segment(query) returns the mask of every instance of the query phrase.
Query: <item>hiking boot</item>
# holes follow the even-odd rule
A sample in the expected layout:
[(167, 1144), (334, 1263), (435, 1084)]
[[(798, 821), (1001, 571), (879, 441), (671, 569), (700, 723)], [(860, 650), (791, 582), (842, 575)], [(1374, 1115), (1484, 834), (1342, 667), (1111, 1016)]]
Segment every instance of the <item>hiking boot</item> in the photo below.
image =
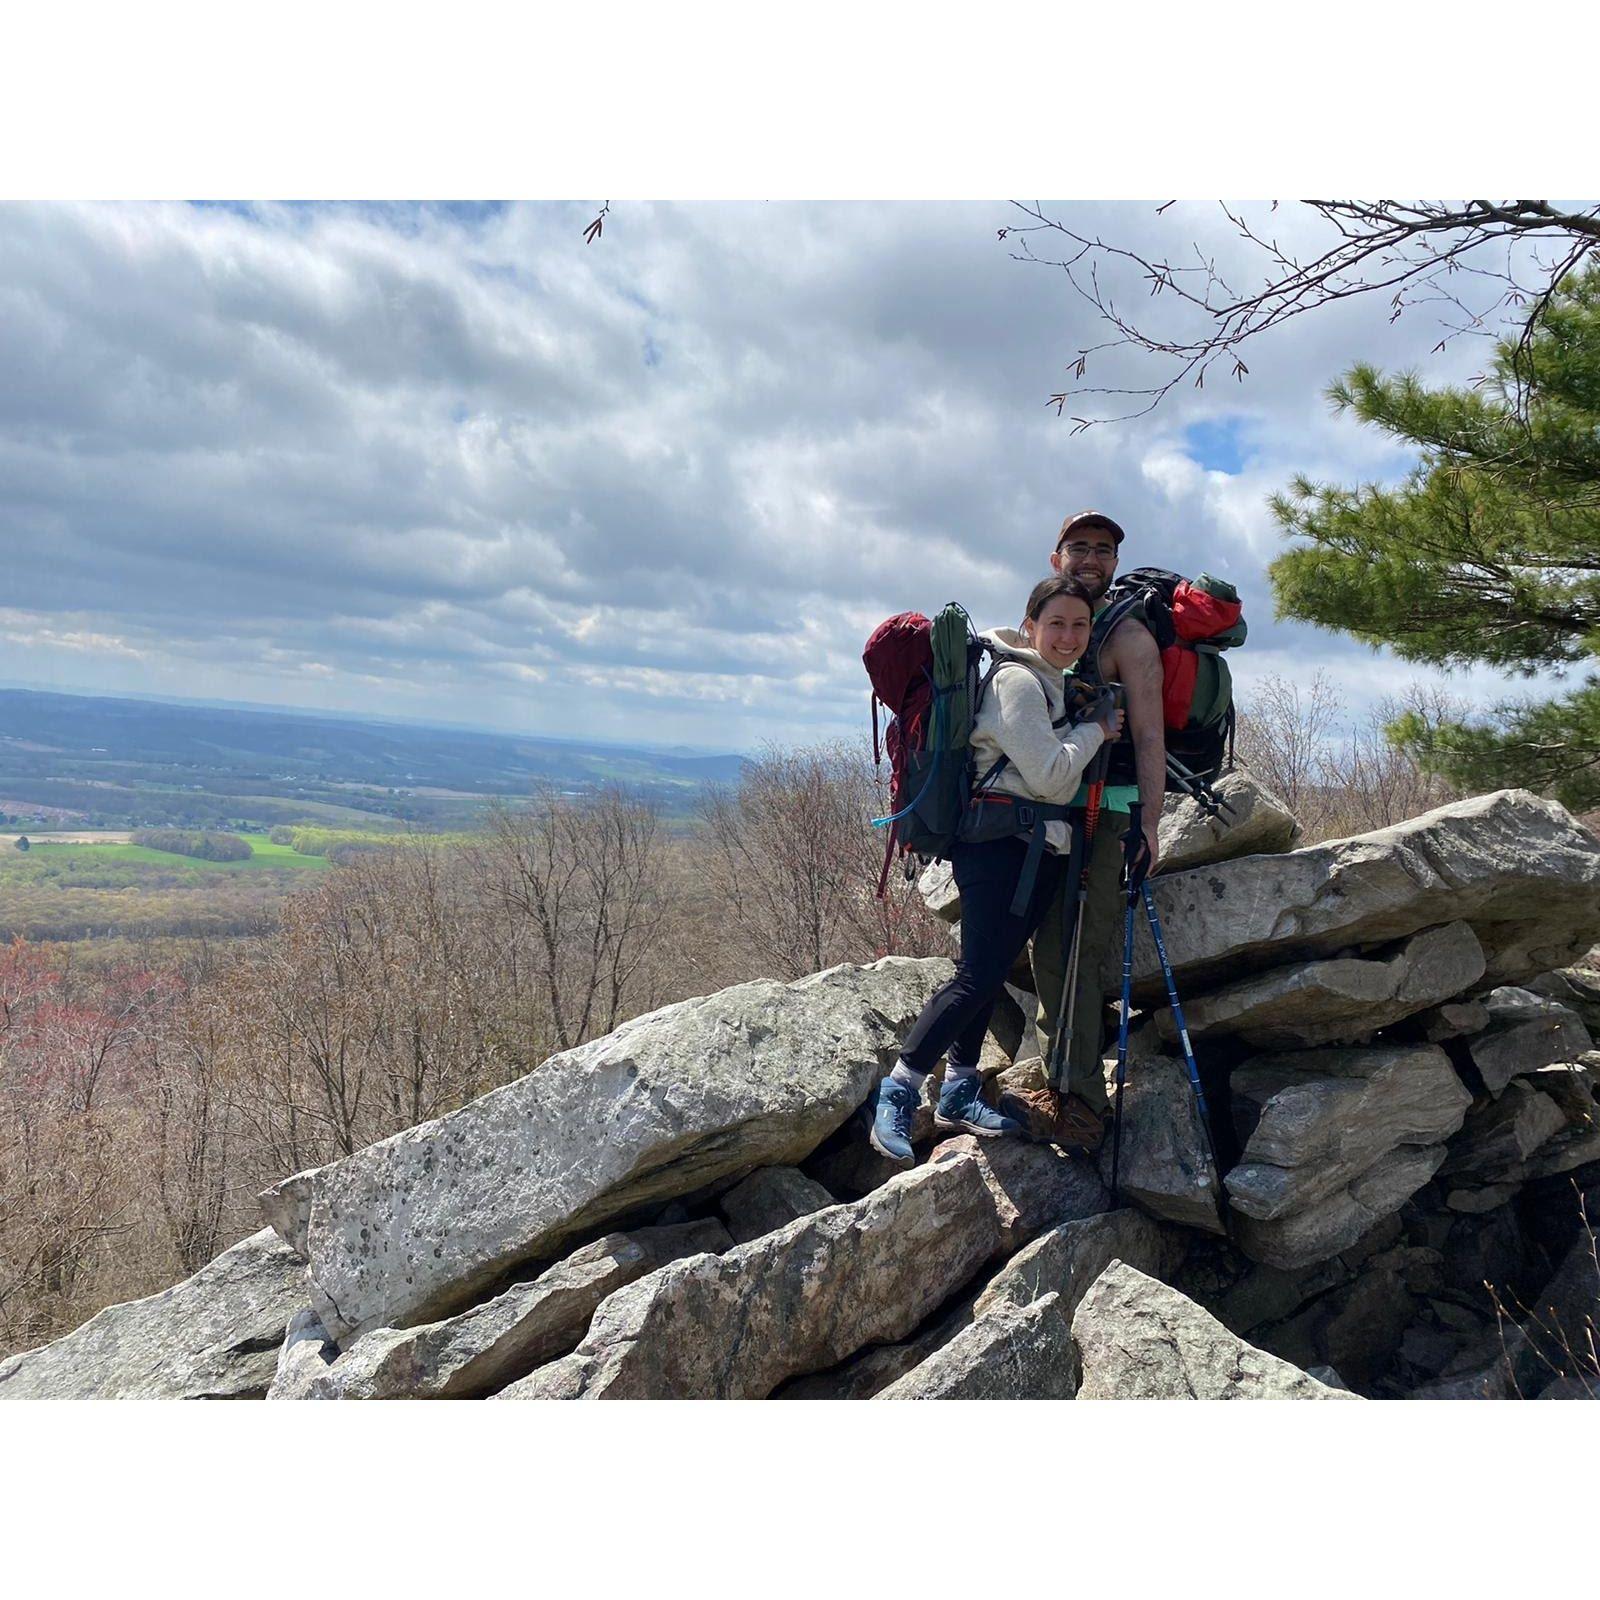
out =
[(966, 1132), (985, 1137), (1022, 1134), (1025, 1130), (1022, 1124), (993, 1110), (980, 1098), (981, 1078), (977, 1073), (956, 1076), (946, 1075), (934, 1115), (935, 1126), (941, 1129)]
[(914, 1160), (911, 1137), (913, 1119), (919, 1097), (914, 1090), (886, 1076), (879, 1084), (869, 1140), (873, 1148), (888, 1159), (903, 1164), (911, 1164)]
[(1064, 1098), (1048, 1087), (1034, 1090), (1012, 1090), (1001, 1096), (1001, 1111), (1022, 1122), (1034, 1138), (1091, 1155), (1098, 1149), (1104, 1138), (1104, 1125), (1101, 1117), (1078, 1096), (1069, 1094)]

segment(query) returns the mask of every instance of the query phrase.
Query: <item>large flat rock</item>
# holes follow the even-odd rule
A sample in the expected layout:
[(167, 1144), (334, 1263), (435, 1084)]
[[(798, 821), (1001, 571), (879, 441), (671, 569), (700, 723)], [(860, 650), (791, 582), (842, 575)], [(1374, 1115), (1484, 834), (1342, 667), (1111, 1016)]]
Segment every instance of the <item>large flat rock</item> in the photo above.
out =
[[(1600, 938), (1600, 841), (1560, 806), (1521, 790), (1508, 790), (1444, 806), (1394, 827), (1276, 855), (1256, 855), (1155, 879), (1151, 885), (1184, 1001), (1247, 971), (1342, 953), (1347, 947), (1386, 944), (1430, 926), (1461, 920), (1469, 923), (1485, 953), (1487, 982), (1516, 983), (1573, 961)], [(1140, 920), (1135, 955), (1136, 999), (1153, 1002), (1165, 998), (1160, 969), (1149, 933)], [(1108, 974), (1121, 952), (1107, 952)]]
[(966, 1155), (906, 1172), (855, 1203), (827, 1208), (719, 1256), (703, 1255), (676, 1262), (614, 1293), (601, 1306), (578, 1350), (502, 1391), (504, 1399), (765, 1398), (786, 1378), (831, 1367), (870, 1344), (900, 1341), (1003, 1248), (1003, 1227), (977, 1158)]
[(1051, 1292), (1023, 1305), (1003, 1302), (965, 1328), (937, 1352), (873, 1397), (879, 1400), (989, 1399), (1072, 1399), (1077, 1389), (1069, 1322), (1059, 1294)]
[(1294, 1366), (1244, 1342), (1183, 1294), (1123, 1263), (1114, 1262), (1087, 1292), (1072, 1320), (1071, 1331), (1081, 1368), (1077, 1399), (1358, 1399), (1353, 1395), (1322, 1384)]
[(550, 1060), (517, 1082), (313, 1173), (301, 1183), (312, 1307), (340, 1348), (377, 1327), (405, 1327), (449, 1315), (521, 1263), (557, 1255), (567, 1240), (653, 1201), (664, 1201), (764, 1166), (797, 1164), (851, 1114), (894, 1060), (902, 1032), (952, 967), (947, 961), (891, 958), (867, 967), (838, 967), (791, 984), (758, 981), (664, 1008)]
[[(1457, 922), (1419, 932), (1388, 952), (1374, 957), (1340, 957), (1275, 968), (1227, 985), (1184, 1005), (1185, 1018), (1193, 1040), (1222, 1035), (1261, 1047), (1298, 1048), (1365, 1039), (1408, 1016), (1472, 988), (1484, 976), (1484, 954), (1470, 926)], [(1177, 1040), (1171, 1010), (1159, 1012), (1158, 1023), (1165, 1039)]]
[(304, 1261), (266, 1228), (222, 1253), (190, 1278), (146, 1299), (107, 1307), (77, 1329), (47, 1345), (17, 1354), (0, 1364), (0, 1399), (262, 1399), (273, 1379), (287, 1324), (305, 1297)]

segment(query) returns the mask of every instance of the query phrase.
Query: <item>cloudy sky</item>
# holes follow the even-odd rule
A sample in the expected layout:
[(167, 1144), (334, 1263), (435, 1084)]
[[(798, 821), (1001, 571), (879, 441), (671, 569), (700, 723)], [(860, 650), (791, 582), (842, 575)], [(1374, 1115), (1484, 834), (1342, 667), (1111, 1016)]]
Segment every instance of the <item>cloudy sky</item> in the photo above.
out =
[[(1017, 262), (996, 231), (1021, 219), (1008, 204), (618, 204), (595, 245), (581, 238), (595, 204), (461, 207), (0, 205), (0, 681), (99, 692), (192, 696), (440, 720), (540, 734), (731, 748), (861, 733), (869, 704), (859, 650), (883, 615), (960, 598), (981, 626), (1015, 622), (1066, 511), (1099, 505), (1124, 523), (1135, 562), (1222, 573), (1244, 591), (1252, 642), (1233, 659), (1239, 681), (1329, 670), (1357, 712), (1418, 673), (1338, 637), (1274, 622), (1264, 568), (1281, 543), (1264, 501), (1295, 472), (1343, 482), (1397, 478), (1410, 462), (1379, 436), (1329, 414), (1326, 383), (1357, 358), (1459, 380), (1482, 367), (1481, 344), (1428, 356), (1441, 328), (1423, 311), (1392, 325), (1377, 297), (1302, 319), (1253, 348), (1250, 380), (1173, 394), (1153, 416), (1074, 434), (1046, 403), (1077, 349), (1105, 336), (1058, 270)], [(1193, 238), (1228, 262), (1240, 249), (1214, 206), (1047, 206), (1085, 230), (1171, 248)]]

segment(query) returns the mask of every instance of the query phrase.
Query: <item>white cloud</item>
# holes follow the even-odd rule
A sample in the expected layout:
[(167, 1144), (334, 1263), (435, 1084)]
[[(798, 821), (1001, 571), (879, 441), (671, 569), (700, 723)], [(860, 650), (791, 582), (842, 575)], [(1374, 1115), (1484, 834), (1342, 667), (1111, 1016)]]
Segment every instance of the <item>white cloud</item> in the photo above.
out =
[[(585, 247), (581, 207), (525, 205), (467, 224), (427, 209), (256, 206), (249, 213), (168, 205), (0, 206), (0, 513), (12, 613), (0, 613), (0, 675), (93, 688), (204, 694), (483, 722), (530, 731), (733, 745), (855, 734), (865, 723), (860, 644), (884, 614), (961, 598), (981, 626), (1014, 619), (1066, 511), (1101, 504), (1128, 527), (1130, 560), (1227, 572), (1244, 590), (1254, 638), (1239, 660), (1326, 664), (1364, 685), (1368, 654), (1345, 639), (1273, 622), (1264, 566), (1280, 545), (1264, 499), (1297, 471), (1335, 480), (1397, 476), (1407, 460), (1378, 436), (1328, 412), (1325, 384), (1355, 358), (1414, 363), (1438, 334), (1425, 323), (1388, 326), (1382, 306), (1338, 306), (1285, 328), (1253, 356), (1249, 383), (1178, 392), (1152, 417), (1076, 435), (1044, 404), (1077, 348), (1104, 335), (1056, 272), (1014, 262), (994, 230), (1016, 218), (1006, 205), (628, 205), (615, 207), (602, 242)], [(1157, 241), (1192, 233), (1230, 262), (1239, 248), (1212, 209), (1079, 208), (1089, 227)], [(1229, 424), (1243, 443), (1241, 471), (1206, 470), (1185, 437), (1195, 422)], [(1456, 346), (1429, 370), (1459, 378), (1482, 353)]]

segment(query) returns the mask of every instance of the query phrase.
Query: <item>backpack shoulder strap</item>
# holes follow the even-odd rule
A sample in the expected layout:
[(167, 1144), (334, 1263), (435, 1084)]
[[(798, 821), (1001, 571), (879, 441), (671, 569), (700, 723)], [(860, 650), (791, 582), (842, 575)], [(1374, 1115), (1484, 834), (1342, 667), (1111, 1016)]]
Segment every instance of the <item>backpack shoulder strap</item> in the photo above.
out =
[(1087, 669), (1084, 675), (1090, 677), (1097, 683), (1104, 683), (1105, 679), (1101, 664), (1101, 654), (1106, 643), (1119, 626), (1130, 617), (1136, 617), (1143, 622), (1143, 611), (1147, 597), (1143, 587), (1132, 590), (1113, 602), (1096, 618), (1092, 628), (1089, 648), (1086, 652)]

